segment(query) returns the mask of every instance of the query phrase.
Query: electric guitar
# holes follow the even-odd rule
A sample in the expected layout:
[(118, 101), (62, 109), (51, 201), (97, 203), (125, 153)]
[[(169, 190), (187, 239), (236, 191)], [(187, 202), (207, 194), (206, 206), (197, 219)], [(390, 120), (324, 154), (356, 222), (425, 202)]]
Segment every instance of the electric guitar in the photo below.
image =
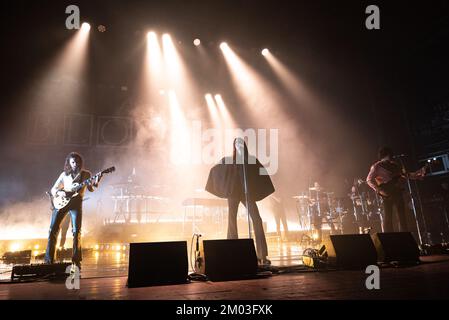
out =
[(61, 210), (67, 207), (70, 203), (72, 199), (78, 195), (80, 190), (87, 185), (92, 183), (96, 178), (102, 176), (103, 174), (110, 173), (115, 171), (115, 167), (111, 167), (102, 171), (80, 183), (73, 183), (70, 191), (65, 191), (65, 196), (60, 195), (59, 196), (57, 192), (55, 196), (50, 194), (51, 201), (53, 208), (58, 209), (56, 210)]
[[(385, 183), (378, 184), (378, 194), (384, 199), (390, 198), (395, 195), (399, 195), (402, 191), (402, 179), (407, 177), (401, 173), (392, 178), (391, 180)], [(431, 165), (433, 161), (430, 161), (420, 169), (412, 173), (407, 173), (407, 175), (410, 175), (410, 179), (419, 179), (423, 178), (426, 174), (427, 170)]]

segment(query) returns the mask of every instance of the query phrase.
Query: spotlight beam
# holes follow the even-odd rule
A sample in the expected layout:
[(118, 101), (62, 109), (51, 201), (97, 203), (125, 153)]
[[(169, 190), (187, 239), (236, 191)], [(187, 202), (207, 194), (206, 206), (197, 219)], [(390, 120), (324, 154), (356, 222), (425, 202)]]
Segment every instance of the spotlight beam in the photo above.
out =
[(250, 66), (241, 59), (230, 47), (226, 42), (220, 43), (220, 48), (222, 51), (229, 71), (231, 76), (232, 82), (241, 100), (249, 110), (244, 110), (248, 116), (257, 119), (260, 124), (274, 121), (273, 115), (279, 117), (283, 116), (279, 109), (282, 99), (268, 82), (262, 77)]
[(223, 98), (220, 94), (216, 94), (214, 97), (217, 106), (223, 123), (225, 128), (227, 129), (231, 129), (235, 128), (235, 125), (230, 113), (224, 102)]

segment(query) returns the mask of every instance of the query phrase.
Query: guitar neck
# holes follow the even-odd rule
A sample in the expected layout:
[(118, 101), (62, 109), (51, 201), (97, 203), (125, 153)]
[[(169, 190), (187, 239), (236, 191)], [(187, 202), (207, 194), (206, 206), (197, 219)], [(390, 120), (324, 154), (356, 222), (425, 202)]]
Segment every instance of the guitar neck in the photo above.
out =
[(78, 192), (84, 187), (91, 182), (95, 180), (94, 179), (100, 174), (97, 174), (87, 179), (78, 185), (76, 189), (73, 191)]
[(115, 167), (111, 167), (109, 168), (104, 170), (89, 178), (84, 181), (78, 185), (74, 191), (76, 192), (80, 191), (83, 187), (95, 180), (97, 177), (107, 173), (111, 173), (111, 172), (115, 171)]

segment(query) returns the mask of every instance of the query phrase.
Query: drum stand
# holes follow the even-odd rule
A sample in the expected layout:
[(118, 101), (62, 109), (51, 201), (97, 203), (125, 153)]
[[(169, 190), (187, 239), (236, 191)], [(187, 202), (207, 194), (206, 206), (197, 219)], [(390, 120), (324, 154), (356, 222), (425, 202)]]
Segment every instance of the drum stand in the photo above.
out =
[(383, 206), (381, 202), (381, 200), (378, 194), (376, 192), (375, 194), (376, 200), (376, 204), (377, 212), (379, 216), (381, 225), (381, 230), (383, 234), (385, 232), (384, 228), (383, 215), (384, 213), (382, 207), (383, 209)]
[[(313, 235), (313, 230), (314, 229), (319, 233), (317, 234), (318, 240), (318, 241), (322, 241), (322, 226), (323, 220), (322, 222), (323, 217), (321, 215), (321, 210), (320, 201), (319, 190), (316, 190), (316, 197), (315, 199), (316, 213), (315, 210), (312, 212), (312, 223), (314, 228), (312, 229), (311, 227), (312, 233)], [(319, 226), (316, 226), (314, 222), (319, 221)], [(316, 218), (315, 216), (315, 212), (317, 216)], [(309, 191), (310, 193), (310, 189), (309, 187)]]

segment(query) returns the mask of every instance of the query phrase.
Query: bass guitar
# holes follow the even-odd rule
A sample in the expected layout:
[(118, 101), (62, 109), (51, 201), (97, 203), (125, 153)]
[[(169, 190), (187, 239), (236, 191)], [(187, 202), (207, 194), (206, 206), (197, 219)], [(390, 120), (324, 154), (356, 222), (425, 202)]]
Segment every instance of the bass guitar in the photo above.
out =
[(403, 182), (407, 177), (407, 176), (411, 179), (415, 180), (419, 179), (423, 179), (428, 169), (434, 161), (430, 161), (417, 171), (411, 173), (399, 174), (394, 177), (389, 181), (378, 185), (378, 194), (384, 199), (390, 198), (390, 197), (401, 194), (403, 190)]

